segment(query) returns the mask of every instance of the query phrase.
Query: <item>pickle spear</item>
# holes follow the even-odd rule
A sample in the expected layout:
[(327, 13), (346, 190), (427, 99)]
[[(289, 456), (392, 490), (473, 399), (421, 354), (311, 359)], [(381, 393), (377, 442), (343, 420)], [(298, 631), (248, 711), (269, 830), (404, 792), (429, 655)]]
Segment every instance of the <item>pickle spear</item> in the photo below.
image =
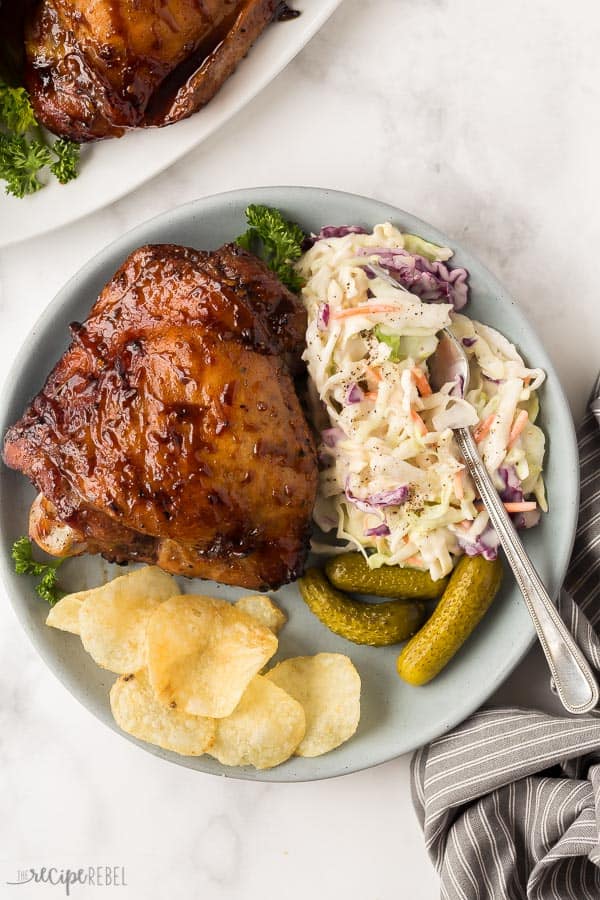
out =
[(404, 647), (397, 660), (397, 670), (400, 677), (411, 685), (423, 685), (435, 677), (446, 665), (459, 649), (475, 628), (491, 604), (499, 589), (502, 577), (502, 568), (500, 560), (488, 561), (480, 556), (472, 557), (464, 556), (458, 562), (450, 578), (448, 586), (429, 620)]
[(357, 551), (330, 558), (326, 563), (325, 570), (330, 582), (339, 590), (400, 599), (418, 599), (427, 600), (440, 598), (449, 582), (447, 577), (434, 581), (428, 572), (397, 566), (383, 566), (377, 569), (370, 569), (362, 554)]
[(333, 632), (355, 643), (376, 646), (383, 646), (403, 641), (415, 632), (425, 618), (425, 611), (422, 605), (413, 601), (395, 600), (378, 603), (363, 602), (349, 597), (334, 589), (321, 571), (313, 568), (308, 570), (298, 583), (302, 597), (312, 612)]

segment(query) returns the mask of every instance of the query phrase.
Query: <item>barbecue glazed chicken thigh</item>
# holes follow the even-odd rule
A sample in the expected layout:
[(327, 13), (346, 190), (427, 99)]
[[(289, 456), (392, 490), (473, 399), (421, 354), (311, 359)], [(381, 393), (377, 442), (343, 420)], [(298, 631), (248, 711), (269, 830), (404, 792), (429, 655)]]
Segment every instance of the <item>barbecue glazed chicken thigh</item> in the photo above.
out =
[(278, 0), (41, 0), (30, 16), (26, 28), (26, 82), (37, 119), (51, 131), (80, 142), (121, 135), (126, 129), (143, 126), (162, 126), (185, 118), (209, 102), (273, 17), (279, 5)]
[(72, 342), (21, 419), (7, 432), (4, 448), (5, 463), (29, 476), (40, 493), (31, 511), (30, 536), (55, 556), (100, 553), (111, 561), (154, 562), (169, 572), (257, 589), (274, 588), (297, 577), (303, 570), (317, 485), (317, 466), (314, 444), (294, 388), (291, 372), (300, 365), (306, 322), (303, 306), (256, 257), (232, 245), (211, 253), (172, 245), (145, 246), (132, 253), (102, 292), (85, 323), (72, 325)]

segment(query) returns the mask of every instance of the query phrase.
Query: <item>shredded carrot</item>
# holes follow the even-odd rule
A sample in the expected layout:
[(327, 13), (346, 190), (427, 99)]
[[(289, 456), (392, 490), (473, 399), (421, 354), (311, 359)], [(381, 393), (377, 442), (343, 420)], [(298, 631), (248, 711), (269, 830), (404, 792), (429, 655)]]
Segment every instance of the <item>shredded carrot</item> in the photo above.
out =
[(368, 315), (384, 313), (397, 313), (402, 311), (401, 307), (389, 304), (371, 304), (367, 303), (360, 306), (336, 311), (332, 314), (332, 318), (337, 319), (343, 319), (354, 316), (361, 315)]
[(464, 470), (460, 470), (455, 473), (454, 478), (454, 491), (457, 499), (462, 500), (464, 497), (464, 486), (463, 482)]
[(415, 410), (411, 410), (410, 414), (411, 418), (415, 425), (420, 435), (423, 436), (428, 433), (428, 429), (423, 420)]
[(404, 563), (410, 565), (408, 566), (424, 567), (424, 561), (420, 555), (414, 555), (404, 560)]
[(378, 398), (378, 392), (376, 391), (365, 392), (365, 399), (376, 401)]
[(432, 395), (432, 390), (426, 377), (423, 371), (417, 367), (414, 367), (410, 370), (419, 393), (422, 397)]
[(472, 524), (473, 524), (473, 520), (471, 520), (465, 519), (457, 523), (457, 526), (463, 529), (464, 530), (469, 530)]
[(496, 414), (491, 414), (474, 429), (473, 435), (476, 442), (479, 443), (488, 435), (496, 418)]
[(532, 379), (532, 375), (528, 375), (523, 378), (523, 382), (525, 386), (528, 386), (530, 383)]
[(507, 512), (512, 513), (534, 511), (537, 507), (537, 503), (534, 501), (524, 501), (520, 502), (507, 502), (503, 504)]
[(409, 538), (407, 534), (406, 533), (403, 537), (403, 543), (407, 544), (409, 542)]
[(512, 446), (521, 434), (528, 423), (528, 412), (525, 410), (521, 410), (515, 420), (509, 435), (508, 444), (508, 448), (512, 447)]
[(379, 370), (375, 368), (371, 367), (367, 367), (366, 371), (367, 375), (371, 376), (376, 382), (380, 382), (383, 380), (383, 376)]
[[(537, 503), (534, 501), (522, 501), (520, 502), (505, 502), (503, 504), (507, 512), (511, 513), (532, 511), (537, 508)], [(484, 503), (479, 499), (475, 499), (474, 504), (476, 509), (481, 510), (485, 508)]]

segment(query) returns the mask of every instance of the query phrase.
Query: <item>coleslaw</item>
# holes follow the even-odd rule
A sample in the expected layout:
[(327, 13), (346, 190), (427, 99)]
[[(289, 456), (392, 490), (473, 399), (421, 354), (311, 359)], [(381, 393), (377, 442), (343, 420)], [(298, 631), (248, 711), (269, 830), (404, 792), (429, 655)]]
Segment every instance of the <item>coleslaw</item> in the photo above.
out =
[[(547, 508), (542, 471), (545, 447), (545, 435), (535, 423), (539, 407), (537, 392), (545, 377), (542, 369), (528, 368), (512, 343), (499, 332), (460, 313), (468, 301), (468, 272), (448, 265), (452, 252), (383, 222), (368, 232), (358, 226), (327, 227), (314, 237), (296, 266), (305, 283), (301, 293), (308, 313), (305, 359), (308, 369), (314, 419), (320, 432), (320, 488), (314, 514), (316, 525), (345, 542), (342, 549), (359, 548), (371, 568), (396, 564), (427, 569), (435, 580), (449, 573), (462, 553), (495, 559), (499, 542), (461, 458), (451, 428), (472, 427), (484, 462), (518, 528), (533, 526)], [(436, 349), (438, 332), (448, 326), (464, 347), (470, 366), (470, 386), (465, 398), (456, 381), (435, 392), (429, 386), (427, 360)], [(383, 268), (395, 284), (377, 274)]]

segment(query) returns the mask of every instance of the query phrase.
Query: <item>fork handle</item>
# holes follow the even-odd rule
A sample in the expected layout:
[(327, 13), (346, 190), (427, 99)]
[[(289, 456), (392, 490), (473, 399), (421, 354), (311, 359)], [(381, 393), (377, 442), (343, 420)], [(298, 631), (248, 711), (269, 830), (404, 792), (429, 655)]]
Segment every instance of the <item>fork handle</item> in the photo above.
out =
[(584, 714), (593, 709), (598, 703), (599, 694), (596, 679), (589, 664), (564, 623), (536, 571), (484, 465), (470, 430), (460, 428), (455, 430), (457, 442), (471, 476), (480, 495), (522, 593), (552, 674), (557, 692), (565, 709), (574, 714)]

